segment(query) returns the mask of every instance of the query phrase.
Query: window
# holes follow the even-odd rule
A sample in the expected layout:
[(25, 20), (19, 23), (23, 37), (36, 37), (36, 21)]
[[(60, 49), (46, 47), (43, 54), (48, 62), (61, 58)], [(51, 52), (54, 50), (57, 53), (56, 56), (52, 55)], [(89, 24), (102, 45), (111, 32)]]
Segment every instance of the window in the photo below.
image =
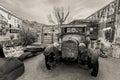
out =
[(20, 28), (20, 27), (19, 23), (17, 27)]
[(10, 23), (9, 26), (10, 29), (12, 27)]
[(11, 20), (11, 16), (12, 15), (8, 14), (8, 19)]
[(44, 33), (45, 36), (47, 36), (47, 33)]

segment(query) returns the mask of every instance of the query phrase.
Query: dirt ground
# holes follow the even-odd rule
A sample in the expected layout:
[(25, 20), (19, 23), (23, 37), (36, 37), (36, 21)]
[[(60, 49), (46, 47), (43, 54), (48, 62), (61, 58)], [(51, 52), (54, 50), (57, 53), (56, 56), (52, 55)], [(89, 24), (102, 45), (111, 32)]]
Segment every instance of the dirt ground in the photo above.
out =
[(54, 70), (50, 71), (46, 70), (46, 68), (44, 62), (44, 58), (43, 54), (41, 54), (37, 56), (29, 59), (25, 61), (24, 60), (25, 66), (25, 72), (22, 76), (17, 79), (18, 80), (120, 80), (120, 59), (112, 58), (113, 57), (105, 58), (99, 58), (99, 73), (97, 77), (92, 77), (90, 74), (89, 70), (85, 70), (80, 68), (77, 64), (61, 64), (63, 63), (58, 64), (56, 68)]

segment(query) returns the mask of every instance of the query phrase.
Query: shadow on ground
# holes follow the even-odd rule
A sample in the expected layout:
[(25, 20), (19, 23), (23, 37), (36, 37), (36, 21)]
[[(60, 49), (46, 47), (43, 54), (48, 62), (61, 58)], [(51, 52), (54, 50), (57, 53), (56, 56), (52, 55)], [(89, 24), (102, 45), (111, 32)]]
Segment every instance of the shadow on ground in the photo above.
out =
[(119, 74), (120, 76), (120, 59), (108, 58), (104, 59), (106, 58), (100, 58), (99, 60), (100, 64), (99, 64), (100, 66), (99, 73), (97, 77), (96, 78), (91, 76), (89, 70), (85, 70), (80, 68), (77, 64), (65, 64), (59, 63), (56, 67), (56, 68), (51, 71), (48, 71), (45, 66), (44, 61), (45, 63), (43, 54), (41, 54), (37, 56), (27, 60), (23, 63), (25, 63), (25, 73), (19, 78), (16, 80), (118, 80), (120, 79)]

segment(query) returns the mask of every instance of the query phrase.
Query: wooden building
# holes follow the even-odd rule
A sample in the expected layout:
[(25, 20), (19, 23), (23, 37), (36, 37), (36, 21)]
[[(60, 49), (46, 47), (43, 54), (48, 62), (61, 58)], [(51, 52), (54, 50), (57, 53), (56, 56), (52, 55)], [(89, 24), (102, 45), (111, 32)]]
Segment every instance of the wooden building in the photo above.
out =
[(58, 29), (57, 25), (44, 25), (42, 28), (41, 39), (41, 43), (49, 44), (59, 41), (57, 39)]

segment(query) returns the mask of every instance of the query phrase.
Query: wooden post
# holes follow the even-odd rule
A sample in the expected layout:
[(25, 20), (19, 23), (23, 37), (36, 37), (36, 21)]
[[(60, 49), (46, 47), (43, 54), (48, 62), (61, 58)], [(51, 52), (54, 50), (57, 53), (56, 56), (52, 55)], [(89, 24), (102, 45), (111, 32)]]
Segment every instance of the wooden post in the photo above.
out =
[(53, 31), (54, 29), (52, 25), (52, 44), (54, 42), (53, 39)]
[(41, 38), (41, 43), (43, 43), (43, 39), (44, 41), (43, 37), (44, 39), (44, 34), (43, 30), (44, 32), (43, 27), (42, 25), (42, 29)]

